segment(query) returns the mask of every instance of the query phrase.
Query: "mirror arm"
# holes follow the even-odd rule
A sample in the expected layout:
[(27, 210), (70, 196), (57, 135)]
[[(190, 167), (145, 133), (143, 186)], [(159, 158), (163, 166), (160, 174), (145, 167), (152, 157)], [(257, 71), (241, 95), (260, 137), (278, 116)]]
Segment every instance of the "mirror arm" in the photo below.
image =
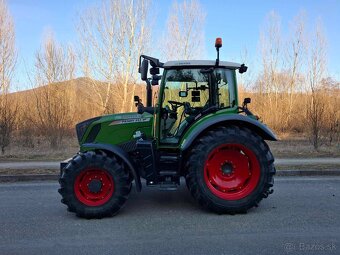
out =
[(141, 58), (143, 58), (149, 60), (152, 67), (163, 67), (164, 63), (160, 62), (159, 59), (154, 58), (146, 55), (140, 55), (140, 61), (141, 63)]
[(147, 101), (146, 103), (147, 107), (151, 107), (152, 105), (152, 87), (149, 79), (147, 79), (146, 81), (147, 87), (146, 85), (147, 95)]

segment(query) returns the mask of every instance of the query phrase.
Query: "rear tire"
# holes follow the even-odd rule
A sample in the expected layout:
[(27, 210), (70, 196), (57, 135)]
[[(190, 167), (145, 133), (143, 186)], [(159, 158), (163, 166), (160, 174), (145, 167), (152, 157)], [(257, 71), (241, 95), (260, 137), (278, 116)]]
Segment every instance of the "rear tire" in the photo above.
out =
[(268, 146), (263, 139), (247, 128), (236, 126), (225, 127), (221, 126), (209, 131), (204, 135), (198, 139), (189, 152), (186, 168), (188, 171), (186, 177), (186, 183), (193, 197), (202, 207), (220, 214), (227, 213), (231, 214), (240, 213), (245, 213), (249, 209), (258, 205), (261, 200), (273, 192), (271, 188), (274, 182), (273, 175), (275, 174), (274, 159), (272, 154)]
[(115, 215), (122, 208), (126, 201), (131, 190), (131, 180), (129, 177), (129, 173), (124, 164), (119, 161), (115, 156), (109, 157), (105, 155), (96, 153), (92, 152), (81, 153), (77, 154), (67, 165), (63, 170), (62, 174), (59, 180), (60, 186), (59, 192), (62, 197), (61, 202), (67, 205), (70, 212), (75, 212), (77, 216), (85, 218), (101, 218)]

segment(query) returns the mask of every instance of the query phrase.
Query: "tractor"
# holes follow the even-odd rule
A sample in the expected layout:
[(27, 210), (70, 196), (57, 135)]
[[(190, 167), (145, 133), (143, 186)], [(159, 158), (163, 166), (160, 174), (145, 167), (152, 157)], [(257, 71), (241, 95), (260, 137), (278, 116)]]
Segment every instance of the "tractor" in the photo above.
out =
[(75, 125), (80, 148), (79, 152), (71, 158), (60, 163), (59, 193), (63, 196), (61, 202), (67, 205), (69, 211), (83, 218), (102, 218), (116, 215), (125, 204), (132, 189), (132, 181), (137, 192), (141, 192), (143, 186), (156, 187), (162, 190), (176, 190), (184, 179), (192, 196), (204, 209), (220, 214), (229, 214), (246, 213), (250, 208), (257, 207), (260, 201), (273, 192), (274, 158), (265, 140), (277, 141), (275, 134), (247, 108), (252, 99), (246, 98), (239, 106), (236, 72), (243, 73), (247, 71), (247, 65), (220, 61), (219, 51), (222, 46), (222, 38), (217, 38), (215, 44), (217, 55), (216, 60), (192, 60), (160, 62), (159, 59), (144, 55), (139, 56), (139, 71), (142, 81), (146, 81), (146, 106), (139, 96), (134, 96), (136, 112), (107, 115), (89, 119)]

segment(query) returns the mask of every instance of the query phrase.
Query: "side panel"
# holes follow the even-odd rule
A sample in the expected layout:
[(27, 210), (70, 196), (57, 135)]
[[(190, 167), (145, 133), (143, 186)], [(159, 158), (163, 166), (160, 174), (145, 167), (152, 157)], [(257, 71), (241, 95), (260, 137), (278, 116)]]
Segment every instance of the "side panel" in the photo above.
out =
[(271, 140), (276, 141), (277, 139), (275, 135), (267, 126), (260, 122), (256, 120), (246, 116), (238, 114), (223, 114), (222, 111), (214, 114), (210, 114), (198, 121), (192, 126), (186, 132), (180, 142), (181, 147), (180, 147), (182, 151), (188, 148), (192, 144), (195, 139), (207, 129), (216, 125), (223, 124), (223, 125), (234, 124), (244, 126), (249, 128), (253, 130), (265, 140)]

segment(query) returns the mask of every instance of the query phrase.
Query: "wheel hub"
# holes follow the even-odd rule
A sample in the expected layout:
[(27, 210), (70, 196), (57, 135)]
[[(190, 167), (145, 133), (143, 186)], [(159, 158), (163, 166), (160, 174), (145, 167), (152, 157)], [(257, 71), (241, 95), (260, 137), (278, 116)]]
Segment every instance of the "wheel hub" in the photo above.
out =
[(222, 173), (226, 175), (229, 175), (233, 173), (233, 166), (230, 162), (226, 162), (222, 164), (221, 169)]
[(88, 185), (89, 191), (94, 193), (98, 193), (101, 190), (102, 186), (102, 182), (100, 180), (94, 179), (93, 180), (92, 179)]

